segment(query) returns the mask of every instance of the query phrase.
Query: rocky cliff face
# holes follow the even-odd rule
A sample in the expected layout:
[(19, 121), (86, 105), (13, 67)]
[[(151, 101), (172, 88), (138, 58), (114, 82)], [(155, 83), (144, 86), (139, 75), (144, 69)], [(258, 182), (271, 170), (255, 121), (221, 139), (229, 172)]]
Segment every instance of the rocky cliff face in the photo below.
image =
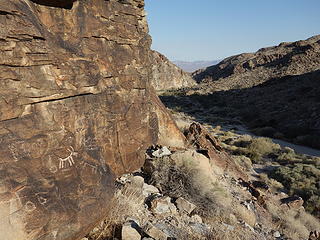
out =
[(263, 48), (255, 53), (247, 53), (227, 58), (218, 64), (193, 73), (193, 77), (199, 82), (213, 82), (215, 88), (224, 90), (229, 89), (253, 87), (269, 80), (286, 76), (295, 75), (299, 75), (310, 72), (315, 71), (320, 69), (320, 35), (318, 35), (308, 39), (291, 43), (281, 43), (280, 45), (273, 47)]
[(153, 50), (151, 54), (152, 74), (152, 84), (155, 89), (160, 91), (162, 90), (177, 89), (187, 87), (193, 87), (196, 83), (191, 76), (191, 75), (185, 72), (181, 69), (168, 60), (165, 56)]
[[(149, 86), (150, 63), (149, 58), (150, 39), (145, 17), (143, 0), (116, 0), (74, 1), (16, 0), (8, 1), (0, 0), (0, 168), (0, 238), (11, 240), (79, 239), (95, 222), (101, 220), (108, 208), (108, 200), (112, 196), (114, 176), (139, 168), (143, 164), (145, 148), (152, 144), (166, 141), (165, 134), (177, 135), (172, 145), (183, 145), (183, 138)], [(170, 124), (164, 135), (159, 134), (159, 129), (163, 129), (162, 123)]]

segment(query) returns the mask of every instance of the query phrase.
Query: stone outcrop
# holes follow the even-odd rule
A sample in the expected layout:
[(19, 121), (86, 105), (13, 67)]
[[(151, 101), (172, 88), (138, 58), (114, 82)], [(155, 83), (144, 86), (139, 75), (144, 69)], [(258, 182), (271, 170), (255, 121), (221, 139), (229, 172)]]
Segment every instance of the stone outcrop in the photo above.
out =
[(256, 53), (246, 53), (230, 57), (225, 59), (218, 64), (195, 72), (193, 74), (194, 79), (200, 82), (214, 82), (214, 88), (224, 90), (239, 88), (246, 88), (255, 86), (272, 79), (279, 78), (286, 76), (299, 75), (306, 73), (315, 71), (320, 69), (320, 35), (318, 35), (308, 39), (290, 43), (282, 43), (277, 46), (259, 49)]
[(167, 59), (165, 56), (155, 51), (151, 51), (152, 76), (152, 80), (151, 81), (154, 88), (159, 91), (164, 90), (177, 89), (187, 87), (191, 87), (197, 84), (193, 79), (190, 74), (185, 72)]
[(114, 0), (76, 1), (16, 0), (8, 1), (0, 0), (0, 174), (0, 238), (10, 240), (78, 239), (108, 212), (108, 201), (113, 194), (114, 176), (139, 168), (143, 163), (145, 150), (149, 145), (166, 141), (165, 136), (159, 134), (162, 122), (171, 125), (164, 134), (170, 133), (177, 136), (175, 144), (183, 146), (184, 140), (166, 111), (149, 86), (150, 62), (150, 39), (144, 11), (144, 0)]
[(190, 125), (186, 137), (190, 145), (194, 146), (198, 153), (200, 153), (210, 159), (211, 163), (220, 168), (225, 172), (238, 178), (242, 178), (247, 179), (248, 176), (245, 174), (243, 172), (239, 167), (222, 148), (217, 139), (212, 136), (205, 128), (203, 128), (201, 124), (195, 122)]

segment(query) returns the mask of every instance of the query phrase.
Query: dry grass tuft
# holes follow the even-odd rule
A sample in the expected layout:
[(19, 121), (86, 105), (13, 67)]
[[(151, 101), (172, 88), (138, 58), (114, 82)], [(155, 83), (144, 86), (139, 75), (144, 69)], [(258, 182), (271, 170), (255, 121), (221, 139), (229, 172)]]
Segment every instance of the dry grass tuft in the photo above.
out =
[(143, 212), (141, 208), (143, 205), (144, 198), (139, 191), (138, 193), (136, 188), (126, 187), (117, 191), (112, 199), (110, 203), (110, 210), (104, 221), (100, 223), (100, 225), (93, 230), (87, 237), (91, 240), (99, 240), (114, 239), (116, 235), (118, 235), (117, 231), (126, 221), (128, 217), (131, 217), (141, 221), (145, 219), (143, 214), (140, 214)]
[(318, 220), (314, 217), (302, 210), (301, 211), (293, 209), (289, 209), (273, 204), (269, 202), (267, 205), (268, 210), (272, 215), (274, 223), (278, 226), (279, 229), (289, 237), (293, 239), (307, 239), (309, 235), (310, 231), (313, 231), (320, 228), (320, 224)]

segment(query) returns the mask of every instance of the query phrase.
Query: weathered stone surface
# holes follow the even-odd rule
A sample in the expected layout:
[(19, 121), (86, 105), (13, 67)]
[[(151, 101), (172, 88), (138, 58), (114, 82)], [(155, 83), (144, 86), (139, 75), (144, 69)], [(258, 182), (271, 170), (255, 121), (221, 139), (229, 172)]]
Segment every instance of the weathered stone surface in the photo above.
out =
[(150, 223), (146, 226), (145, 231), (150, 237), (151, 237), (156, 240), (167, 240), (168, 236), (167, 234), (166, 234), (158, 228), (152, 224)]
[(311, 233), (310, 231), (309, 239), (307, 240), (319, 240), (320, 238), (320, 232), (316, 231), (312, 231)]
[(163, 147), (158, 149), (152, 153), (152, 156), (155, 157), (160, 158), (166, 156), (170, 156), (172, 154), (170, 150), (165, 146)]
[(198, 223), (203, 223), (203, 221), (201, 217), (199, 215), (195, 214), (196, 215), (192, 215), (191, 218), (191, 222)]
[(293, 197), (289, 197), (282, 199), (281, 198), (281, 203), (284, 204), (285, 204), (290, 208), (297, 209), (301, 209), (299, 208), (303, 207), (304, 202), (302, 198), (297, 196), (291, 196)]
[(151, 211), (156, 214), (171, 214), (176, 212), (176, 208), (175, 206), (171, 201), (170, 197), (162, 197), (158, 198), (155, 198), (155, 199), (151, 201)]
[(187, 212), (185, 213), (189, 214), (197, 207), (194, 204), (181, 197), (176, 200), (176, 202), (177, 208), (182, 212)]
[(134, 187), (140, 188), (142, 189), (144, 185), (144, 178), (140, 176), (133, 176), (131, 179), (131, 185), (136, 186)]
[(178, 88), (191, 87), (196, 85), (196, 81), (191, 77), (191, 74), (185, 72), (167, 59), (165, 56), (158, 52), (152, 50), (151, 54), (152, 74), (151, 73), (152, 78), (151, 82), (153, 87), (157, 90), (162, 91), (160, 90), (180, 89)]
[(166, 137), (159, 134), (159, 130), (165, 127), (160, 125), (167, 122), (171, 127), (163, 134), (173, 134), (178, 137), (177, 143), (183, 145), (184, 140), (161, 103), (149, 87), (149, 75), (151, 71), (149, 58), (150, 43), (143, 5), (143, 0), (116, 0), (74, 1), (16, 0), (8, 1), (0, 0), (0, 222), (0, 239), (17, 240), (78, 239), (108, 212), (108, 201), (113, 193), (114, 176), (139, 168), (143, 164), (145, 148), (160, 141), (166, 142)]
[(153, 194), (157, 194), (159, 193), (159, 189), (152, 185), (151, 185), (144, 183), (143, 188), (143, 195), (147, 197)]
[(154, 115), (157, 116), (157, 122), (153, 121), (151, 121), (151, 126), (157, 125), (152, 129), (158, 129), (158, 144), (164, 146), (168, 146), (178, 148), (184, 148), (186, 145), (186, 141), (185, 136), (181, 133), (173, 119), (171, 115), (166, 109), (160, 100), (156, 95), (155, 93), (152, 93), (152, 102), (155, 103), (155, 111)]
[(122, 240), (140, 240), (141, 238), (140, 234), (139, 233), (135, 228), (132, 222), (127, 222), (129, 223), (125, 223), (122, 227), (122, 235), (121, 233)]
[(214, 165), (219, 167), (225, 172), (227, 172), (239, 178), (247, 179), (248, 176), (236, 165), (233, 159), (231, 159), (229, 155), (224, 152), (218, 141), (205, 129), (198, 123), (192, 123), (189, 128), (187, 135), (187, 139), (190, 145), (195, 146), (198, 152), (202, 154), (212, 161)]

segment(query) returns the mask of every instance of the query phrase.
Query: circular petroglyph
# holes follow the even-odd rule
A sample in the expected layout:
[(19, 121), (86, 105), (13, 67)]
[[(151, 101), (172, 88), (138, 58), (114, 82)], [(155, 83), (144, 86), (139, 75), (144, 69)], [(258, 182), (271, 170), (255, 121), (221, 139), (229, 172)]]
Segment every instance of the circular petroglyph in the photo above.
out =
[(35, 204), (31, 201), (28, 201), (25, 205), (25, 210), (28, 212), (33, 212), (36, 208)]

